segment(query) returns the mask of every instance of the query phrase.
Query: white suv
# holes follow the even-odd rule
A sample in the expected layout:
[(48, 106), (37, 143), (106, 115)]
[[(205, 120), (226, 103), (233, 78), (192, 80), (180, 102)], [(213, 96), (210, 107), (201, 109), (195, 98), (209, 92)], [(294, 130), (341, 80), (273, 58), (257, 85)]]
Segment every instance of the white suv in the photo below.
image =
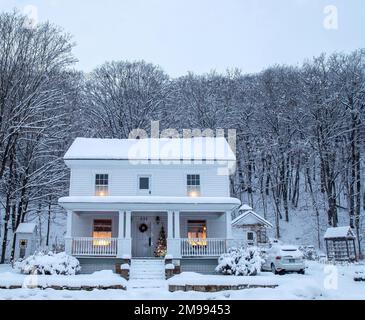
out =
[(298, 248), (298, 247), (286, 245), (275, 245), (268, 249), (263, 257), (265, 261), (261, 268), (264, 270), (271, 270), (274, 274), (283, 273), (287, 271), (292, 272), (297, 272), (301, 274), (305, 274), (305, 263), (303, 259), (303, 255)]

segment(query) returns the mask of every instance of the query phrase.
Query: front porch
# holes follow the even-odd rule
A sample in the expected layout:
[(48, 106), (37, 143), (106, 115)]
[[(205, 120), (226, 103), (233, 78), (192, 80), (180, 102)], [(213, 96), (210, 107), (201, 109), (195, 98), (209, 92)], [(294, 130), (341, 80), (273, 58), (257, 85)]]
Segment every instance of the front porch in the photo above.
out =
[(173, 259), (205, 257), (217, 257), (226, 251), (232, 239), (231, 228), (231, 211), (222, 212), (210, 211), (180, 211), (176, 210), (160, 211), (135, 211), (129, 210), (107, 211), (78, 211), (68, 211), (66, 245), (66, 252), (77, 257), (90, 258), (106, 257), (115, 258), (123, 258), (127, 257), (138, 258), (146, 258), (159, 257), (155, 250), (164, 230), (166, 240), (165, 253), (173, 256)]

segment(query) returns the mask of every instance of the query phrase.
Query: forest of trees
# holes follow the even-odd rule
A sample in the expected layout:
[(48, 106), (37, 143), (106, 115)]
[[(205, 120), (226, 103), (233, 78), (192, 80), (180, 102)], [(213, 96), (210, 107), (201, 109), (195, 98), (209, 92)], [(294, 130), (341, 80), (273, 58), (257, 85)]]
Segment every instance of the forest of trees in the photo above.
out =
[(136, 128), (150, 129), (150, 122), (159, 120), (161, 128), (189, 129), (237, 129), (237, 169), (231, 180), (231, 194), (257, 209), (274, 224), (274, 237), (282, 237), (282, 223), (291, 224), (293, 213), (305, 206), (314, 218), (313, 233), (319, 247), (323, 228), (339, 225), (340, 220), (352, 226), (358, 235), (359, 245), (363, 231), (361, 224), (365, 209), (364, 177), (365, 159), (365, 50), (360, 49), (349, 54), (335, 53), (329, 56), (321, 55), (295, 67), (283, 65), (272, 66), (256, 74), (244, 74), (238, 70), (229, 70), (224, 74), (212, 73), (201, 75), (192, 73), (172, 79), (158, 66), (142, 61), (131, 62), (121, 61), (107, 62), (89, 74), (75, 70), (72, 37), (50, 23), (40, 24), (33, 28), (27, 27), (26, 18), (15, 12), (0, 14), (0, 263), (13, 256), (14, 232), (21, 221), (36, 221), (41, 227), (41, 246), (52, 246), (51, 229), (64, 228), (55, 222), (65, 214), (57, 204), (57, 199), (68, 192), (68, 171), (61, 158), (76, 136), (111, 138), (127, 138), (130, 131)]

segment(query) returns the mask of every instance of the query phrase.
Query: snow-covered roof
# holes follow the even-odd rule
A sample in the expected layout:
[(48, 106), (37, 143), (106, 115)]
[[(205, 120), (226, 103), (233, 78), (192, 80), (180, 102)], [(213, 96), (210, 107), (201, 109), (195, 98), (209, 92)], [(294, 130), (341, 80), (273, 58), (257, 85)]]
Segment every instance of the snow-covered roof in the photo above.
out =
[(298, 250), (298, 246), (291, 245), (285, 244), (281, 244), (283, 245), (278, 245), (278, 248), (279, 246), (281, 250)]
[(251, 210), (247, 210), (249, 211), (244, 211), (232, 221), (232, 226), (247, 225), (258, 224), (256, 223), (262, 224), (270, 228), (274, 226), (268, 221), (253, 211)]
[(195, 138), (177, 138), (169, 139), (165, 138), (159, 139), (154, 138), (144, 139), (105, 139), (83, 138), (77, 138), (69, 148), (64, 157), (65, 160), (89, 159), (118, 160), (213, 160), (235, 161), (235, 155), (224, 137), (197, 137)]
[(36, 228), (36, 224), (34, 223), (20, 223), (16, 231), (16, 233), (32, 233), (34, 232)]
[(355, 235), (352, 230), (350, 226), (344, 226), (340, 227), (334, 227), (328, 228), (324, 236), (324, 239), (337, 238), (355, 238)]
[(243, 204), (239, 209), (239, 211), (244, 211), (253, 210), (253, 208), (246, 204)]
[(148, 203), (178, 203), (209, 204), (220, 204), (222, 203), (238, 205), (240, 204), (240, 200), (236, 198), (230, 197), (180, 197), (158, 196), (103, 196), (105, 197), (97, 196), (70, 196), (68, 197), (63, 197), (59, 199), (58, 203)]

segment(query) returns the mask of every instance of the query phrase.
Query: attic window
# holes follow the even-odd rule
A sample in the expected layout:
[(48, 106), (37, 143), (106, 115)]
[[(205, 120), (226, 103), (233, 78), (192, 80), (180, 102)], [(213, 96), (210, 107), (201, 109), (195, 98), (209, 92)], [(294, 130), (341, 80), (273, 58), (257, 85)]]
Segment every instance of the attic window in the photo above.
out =
[(108, 174), (96, 174), (95, 179), (95, 195), (98, 196), (107, 196), (108, 194)]

